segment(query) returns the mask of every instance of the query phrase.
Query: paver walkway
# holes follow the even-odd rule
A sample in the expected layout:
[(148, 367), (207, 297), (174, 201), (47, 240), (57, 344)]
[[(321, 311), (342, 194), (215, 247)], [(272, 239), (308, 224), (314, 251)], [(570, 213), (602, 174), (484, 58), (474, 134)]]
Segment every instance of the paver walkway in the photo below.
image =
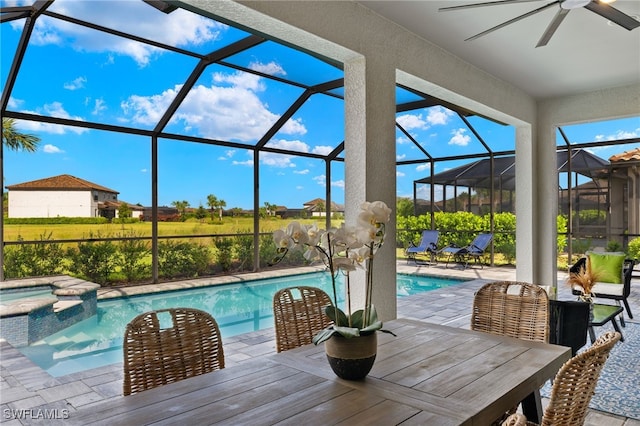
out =
[[(54, 378), (34, 364), (6, 342), (0, 340), (0, 408), (2, 412), (1, 423), (6, 426), (29, 424), (64, 424), (64, 418), (49, 420), (41, 418), (52, 413), (59, 417), (72, 416), (75, 409), (122, 395), (122, 364), (116, 364), (66, 376)], [(471, 268), (463, 271), (459, 268), (445, 268), (441, 266), (419, 266), (398, 260), (398, 273), (414, 273), (441, 276), (468, 278), (470, 282), (416, 295), (399, 298), (397, 304), (399, 317), (410, 318), (457, 327), (468, 328), (474, 291), (487, 281), (515, 279), (515, 268)], [(248, 359), (274, 353), (275, 349), (273, 328), (223, 339), (227, 367), (239, 364)], [(640, 426), (639, 421), (590, 410), (585, 425), (590, 426), (600, 425), (609, 426)], [(632, 310), (640, 316), (640, 279), (634, 278), (630, 302)], [(560, 299), (574, 299), (568, 288), (562, 284), (567, 275), (559, 274), (558, 291)], [(16, 419), (14, 413), (21, 412), (31, 418)]]

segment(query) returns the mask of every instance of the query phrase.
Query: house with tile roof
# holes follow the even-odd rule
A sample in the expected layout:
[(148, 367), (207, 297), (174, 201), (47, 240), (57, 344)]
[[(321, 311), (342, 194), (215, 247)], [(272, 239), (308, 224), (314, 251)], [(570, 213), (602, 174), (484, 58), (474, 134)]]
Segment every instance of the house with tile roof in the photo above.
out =
[[(609, 159), (611, 166), (612, 185), (611, 192), (611, 207), (612, 216), (611, 221), (613, 230), (621, 230), (630, 234), (640, 234), (640, 147), (611, 156)], [(623, 207), (615, 210), (615, 206)]]
[[(121, 202), (118, 201), (118, 191), (82, 179), (68, 174), (65, 174), (7, 186), (8, 194), (8, 218), (39, 218), (62, 217), (103, 217), (112, 218), (116, 217)], [(129, 205), (134, 210), (135, 206)], [(136, 211), (132, 215), (137, 216)]]

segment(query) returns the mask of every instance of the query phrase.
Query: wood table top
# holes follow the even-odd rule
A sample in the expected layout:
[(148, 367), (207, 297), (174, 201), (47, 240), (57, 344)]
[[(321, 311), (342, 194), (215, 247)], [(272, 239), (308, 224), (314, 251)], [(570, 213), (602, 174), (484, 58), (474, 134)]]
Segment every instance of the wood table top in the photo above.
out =
[(572, 354), (569, 348), (560, 346), (527, 341), (405, 319), (386, 322), (384, 328), (393, 331), (397, 336), (378, 332), (378, 353), (372, 372), (363, 381), (346, 381), (335, 376), (327, 362), (322, 345), (310, 345), (284, 352), (251, 360), (238, 365), (125, 397), (117, 398), (72, 412), (68, 420), (70, 424), (230, 424), (264, 425), (269, 424), (382, 424), (425, 425), (488, 424), (542, 386)]

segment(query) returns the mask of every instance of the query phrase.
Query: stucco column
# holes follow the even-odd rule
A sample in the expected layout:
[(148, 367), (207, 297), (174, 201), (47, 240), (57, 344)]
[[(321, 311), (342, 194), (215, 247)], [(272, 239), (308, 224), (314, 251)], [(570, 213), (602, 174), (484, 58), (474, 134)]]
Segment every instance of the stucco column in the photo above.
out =
[(557, 279), (558, 275), (557, 264), (557, 225), (558, 203), (558, 183), (556, 137), (556, 125), (545, 121), (538, 121), (538, 125), (534, 133), (535, 137), (533, 163), (533, 187), (534, 195), (532, 209), (534, 211), (532, 248), (533, 248), (532, 268), (533, 274), (530, 282), (545, 286), (553, 286), (554, 292), (549, 296), (554, 297), (557, 293)]
[[(362, 57), (346, 62), (344, 69), (345, 91), (345, 216), (347, 224), (355, 224), (361, 203), (365, 201), (384, 201), (393, 211), (391, 220), (387, 227), (386, 240), (384, 245), (375, 256), (374, 269), (374, 284), (373, 303), (382, 321), (396, 318), (397, 310), (396, 306), (395, 215), (396, 170), (395, 159), (395, 70), (382, 61)], [(352, 298), (355, 308), (363, 307), (365, 274), (359, 272), (351, 275), (352, 289)]]
[(516, 176), (516, 253), (517, 257), (516, 268), (516, 279), (525, 282), (533, 282), (534, 252), (530, 248), (534, 246), (535, 224), (535, 211), (533, 207), (536, 203), (535, 198), (534, 179), (535, 171), (534, 164), (532, 160), (535, 156), (531, 126), (521, 126), (516, 128), (516, 154), (515, 158), (517, 175)]

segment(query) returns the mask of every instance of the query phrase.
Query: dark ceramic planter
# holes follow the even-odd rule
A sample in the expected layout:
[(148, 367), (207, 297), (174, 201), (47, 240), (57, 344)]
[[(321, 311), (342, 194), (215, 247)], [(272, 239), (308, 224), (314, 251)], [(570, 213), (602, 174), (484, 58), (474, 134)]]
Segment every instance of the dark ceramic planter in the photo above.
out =
[(366, 377), (372, 369), (376, 357), (377, 349), (377, 332), (368, 335), (351, 338), (346, 338), (339, 335), (335, 335), (325, 342), (325, 350), (327, 358), (332, 369), (337, 376), (346, 380), (360, 380)]

